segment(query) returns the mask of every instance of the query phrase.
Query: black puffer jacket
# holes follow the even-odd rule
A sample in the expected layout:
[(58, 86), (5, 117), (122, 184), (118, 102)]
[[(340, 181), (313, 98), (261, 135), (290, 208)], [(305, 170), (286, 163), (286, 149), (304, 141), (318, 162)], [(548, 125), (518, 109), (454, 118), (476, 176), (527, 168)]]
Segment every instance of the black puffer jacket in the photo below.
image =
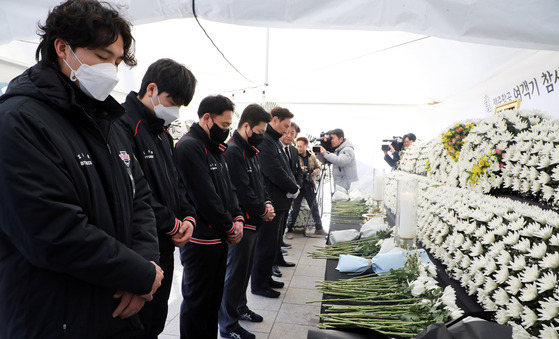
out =
[(180, 178), (188, 189), (188, 194), (195, 207), (197, 219), (197, 224), (190, 241), (194, 243), (209, 245), (219, 244), (225, 241), (228, 234), (234, 232), (234, 221), (244, 219), (231, 183), (224, 155), (227, 145), (210, 140), (206, 133), (197, 123), (193, 123), (188, 134), (184, 135), (176, 145), (175, 156), (175, 161)]
[(172, 137), (164, 130), (164, 121), (151, 113), (137, 97), (136, 92), (130, 92), (123, 105), (126, 112), (118, 122), (123, 126), (133, 145), (136, 158), (140, 164), (152, 192), (152, 200), (151, 205), (155, 215), (159, 239), (160, 251), (168, 253), (174, 251), (174, 245), (171, 240), (171, 236), (178, 232), (179, 220), (187, 219), (195, 225), (195, 214), (194, 207), (187, 201), (185, 187), (180, 183), (173, 159), (174, 146)]
[(261, 170), (263, 174), (266, 188), (272, 199), (273, 206), (276, 211), (284, 211), (289, 210), (291, 200), (286, 197), (286, 193), (296, 193), (299, 188), (291, 169), (286, 155), (283, 150), (283, 145), (279, 140), (281, 134), (276, 131), (268, 124), (263, 141), (260, 146), (260, 152), (259, 157)]
[(88, 98), (58, 70), (48, 67), (34, 66), (12, 81), (5, 95), (0, 100), (0, 338), (122, 338), (141, 329), (137, 315), (125, 320), (111, 317), (120, 300), (112, 297), (118, 289), (141, 295), (150, 292), (155, 276), (155, 268), (148, 260), (158, 260), (158, 247), (153, 213), (149, 205), (151, 194), (137, 162), (133, 159), (131, 146), (124, 136), (118, 133), (111, 123), (125, 111), (111, 96), (101, 103)]
[(244, 213), (245, 221), (245, 229), (256, 230), (258, 226), (263, 223), (262, 217), (267, 211), (266, 202), (271, 202), (265, 190), (258, 157), (259, 150), (246, 142), (236, 130), (231, 138), (228, 143), (228, 147), (225, 154), (231, 180), (235, 192), (240, 206)]

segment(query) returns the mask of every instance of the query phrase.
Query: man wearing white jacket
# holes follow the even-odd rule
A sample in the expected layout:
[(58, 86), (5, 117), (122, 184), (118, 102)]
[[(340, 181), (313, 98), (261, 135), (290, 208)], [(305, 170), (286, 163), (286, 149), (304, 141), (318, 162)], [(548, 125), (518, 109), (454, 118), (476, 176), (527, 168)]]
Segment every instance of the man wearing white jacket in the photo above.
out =
[(358, 181), (357, 169), (353, 144), (349, 141), (345, 139), (343, 129), (334, 129), (326, 133), (331, 137), (330, 143), (332, 150), (328, 151), (322, 146), (320, 146), (321, 150), (319, 158), (323, 163), (325, 161), (333, 165), (332, 170), (335, 185), (339, 185), (347, 190), (350, 188), (352, 182)]

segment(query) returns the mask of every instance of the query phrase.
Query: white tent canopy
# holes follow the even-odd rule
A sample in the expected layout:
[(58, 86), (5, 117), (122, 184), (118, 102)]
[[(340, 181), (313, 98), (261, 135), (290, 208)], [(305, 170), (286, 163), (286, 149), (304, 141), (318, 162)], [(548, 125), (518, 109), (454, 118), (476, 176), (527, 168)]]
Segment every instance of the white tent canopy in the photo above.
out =
[[(295, 115), (305, 134), (317, 135), (321, 131), (341, 127), (356, 145), (359, 160), (379, 167), (384, 165), (379, 146), (382, 139), (414, 131), (422, 140), (434, 137), (453, 121), (490, 115), (495, 105), (521, 96), (521, 108), (538, 109), (559, 117), (559, 68), (559, 21), (553, 17), (559, 12), (559, 3), (551, 0), (534, 2), (519, 1), (433, 0), (344, 0), (268, 1), (246, 0), (129, 0), (112, 0), (133, 23), (138, 67), (130, 70), (123, 66), (119, 71), (121, 80), (114, 94), (121, 100), (128, 91), (136, 90), (148, 65), (161, 57), (170, 57), (188, 66), (199, 80), (194, 101), (182, 114), (183, 119), (194, 119), (198, 101), (208, 94), (222, 93), (234, 98), (239, 110), (251, 102), (272, 101), (289, 108)], [(36, 24), (44, 21), (49, 9), (58, 4), (59, 0), (0, 1), (0, 83), (6, 82), (34, 63), (34, 52), (37, 45)], [(213, 41), (239, 72), (235, 71), (218, 52), (193, 18), (193, 3), (201, 23)]]

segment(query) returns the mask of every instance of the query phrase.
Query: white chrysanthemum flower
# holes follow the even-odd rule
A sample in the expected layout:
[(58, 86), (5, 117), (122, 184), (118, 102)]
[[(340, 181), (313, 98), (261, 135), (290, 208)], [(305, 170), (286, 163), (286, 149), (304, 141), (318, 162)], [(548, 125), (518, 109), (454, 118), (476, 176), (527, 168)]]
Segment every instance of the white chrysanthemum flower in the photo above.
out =
[(538, 290), (540, 294), (546, 291), (551, 290), (557, 286), (557, 276), (552, 272), (547, 272), (543, 274), (543, 275), (536, 283), (538, 287)]
[(494, 243), (495, 241), (495, 233), (492, 231), (488, 231), (483, 237), (481, 242), (483, 243), (481, 244), (489, 245)]
[(533, 181), (533, 183), (530, 189), (530, 191), (534, 194), (535, 194), (541, 191), (542, 186), (539, 182), (535, 181)]
[(496, 272), (495, 279), (499, 284), (503, 284), (508, 281), (509, 275), (509, 271), (507, 267), (505, 266), (501, 266), (501, 268)]
[(479, 238), (480, 237), (482, 237), (487, 231), (486, 227), (482, 225), (478, 227), (477, 227), (474, 233), (475, 236)]
[(526, 301), (525, 302), (531, 301), (537, 298), (538, 296), (537, 286), (534, 284), (528, 284), (523, 288), (522, 288), (520, 297), (518, 298), (522, 301)]
[(533, 339), (531, 335), (521, 326), (523, 325), (515, 324), (511, 324), (512, 330), (513, 328), (513, 333), (512, 337), (516, 339)]
[(544, 324), (542, 329), (540, 331), (539, 338), (554, 339), (559, 339), (559, 334), (557, 331), (557, 329), (551, 326), (547, 325)]
[(505, 309), (498, 309), (496, 313), (495, 318), (498, 324), (505, 324), (509, 321), (510, 317)]
[[(511, 212), (504, 215), (503, 217), (507, 220), (512, 223), (513, 222), (518, 220), (521, 216), (521, 215), (513, 211), (511, 211)], [(522, 221), (522, 227), (524, 223), (524, 222), (523, 218)]]
[(508, 245), (516, 245), (518, 242), (520, 238), (520, 234), (517, 232), (512, 232), (508, 234), (508, 235), (504, 237), (503, 242)]
[(523, 253), (527, 253), (531, 248), (531, 244), (529, 239), (525, 238), (521, 240), (515, 245), (511, 247)]
[(538, 319), (538, 317), (536, 313), (529, 308), (530, 307), (525, 306), (523, 312), (521, 316), (522, 321), (522, 325), (526, 328), (529, 328), (535, 324)]
[(467, 269), (469, 268), (471, 264), (471, 260), (469, 256), (464, 256), (464, 257), (461, 263), (460, 262), (460, 267), (463, 269)]
[(493, 259), (491, 258), (490, 257), (487, 261), (487, 263), (484, 269), (486, 274), (490, 274), (496, 271), (497, 269), (497, 265)]
[(553, 196), (554, 192), (554, 188), (546, 185), (542, 185), (542, 198), (545, 200), (550, 200)]
[(530, 253), (529, 255), (534, 258), (539, 259), (543, 258), (546, 255), (547, 251), (547, 246), (546, 244), (542, 242), (543, 243), (535, 244), (533, 245), (530, 251)]
[(532, 282), (536, 281), (539, 277), (539, 270), (538, 265), (533, 265), (525, 269), (521, 274), (521, 278), (522, 282), (526, 283), (528, 282)]
[(470, 249), (472, 257), (473, 256), (478, 256), (484, 253), (485, 252), (483, 247), (481, 243), (480, 242), (476, 242), (474, 246)]
[(499, 228), (503, 224), (503, 220), (502, 217), (498, 216), (496, 216), (488, 222), (488, 226), (489, 228), (494, 230)]
[(484, 290), (488, 293), (490, 293), (494, 291), (497, 287), (498, 286), (496, 282), (492, 279), (489, 277), (487, 277), (484, 286)]
[(477, 272), (475, 275), (474, 280), (475, 281), (473, 281), (476, 287), (484, 284), (486, 280), (486, 277), (481, 273)]
[[(537, 166), (539, 162), (539, 159), (537, 155), (531, 155), (531, 156), (529, 160), (526, 164), (528, 166), (535, 169), (534, 166)], [(531, 180), (535, 180), (537, 177), (537, 170), (534, 177), (531, 174), (530, 178)]]
[(452, 288), (449, 284), (443, 291), (443, 293), (441, 297), (441, 301), (442, 301), (444, 305), (452, 307), (457, 307), (456, 302), (456, 294), (454, 288)]
[(426, 289), (425, 285), (423, 281), (419, 279), (417, 279), (408, 284), (411, 288), (411, 294), (415, 297), (417, 297), (423, 294), (426, 290)]
[(556, 213), (550, 211), (547, 216), (547, 218), (546, 220), (548, 225), (549, 225), (555, 228), (559, 228), (559, 215)]
[(525, 228), (520, 231), (520, 234), (526, 237), (532, 237), (536, 234), (541, 230), (541, 226), (537, 223), (535, 222), (531, 222), (533, 223), (528, 224)]
[(559, 147), (555, 147), (550, 154), (551, 164), (558, 164), (559, 162)]
[(501, 241), (493, 243), (493, 245), (487, 253), (487, 255), (491, 258), (498, 256), (504, 251), (506, 250), (506, 244), (505, 244)]
[[(509, 228), (512, 230), (517, 231), (523, 229), (525, 226), (525, 222), (524, 218), (517, 218), (513, 220), (509, 219)], [(511, 213), (508, 215), (514, 215), (517, 213)]]
[(523, 285), (521, 281), (518, 277), (511, 276), (507, 282), (506, 282), (508, 286), (505, 287), (505, 290), (510, 293), (510, 294), (515, 295), (522, 289)]
[(558, 251), (553, 253), (547, 253), (542, 259), (539, 263), (540, 267), (544, 269), (548, 268), (549, 269), (554, 269), (558, 267), (559, 267), (559, 255)]
[(523, 256), (515, 256), (513, 261), (511, 262), (510, 267), (512, 270), (517, 271), (521, 271), (525, 269), (526, 268), (526, 264), (525, 257)]
[(513, 318), (519, 318), (521, 314), (523, 311), (523, 305), (514, 297), (509, 298), (511, 299), (507, 307), (508, 311), (508, 315)]
[(510, 300), (508, 293), (502, 288), (498, 288), (495, 292), (493, 296), (496, 304), (502, 306), (507, 304)]
[(556, 319), (559, 315), (559, 302), (556, 300), (552, 298), (545, 298), (544, 300), (540, 301), (540, 306), (541, 306), (538, 310), (540, 317), (538, 318), (542, 321), (546, 321)]
[(514, 191), (519, 191), (521, 190), (522, 180), (518, 177), (513, 177), (512, 181), (512, 185), (511, 186)]
[(538, 169), (543, 169), (549, 167), (551, 164), (551, 160), (548, 154), (541, 152), (544, 154), (541, 154), (539, 158)]
[[(549, 239), (552, 235), (554, 230), (551, 226), (548, 225), (544, 227), (539, 229), (534, 235), (537, 237), (546, 240), (544, 239)], [(555, 235), (558, 236), (559, 238), (559, 235)]]
[(512, 186), (513, 178), (511, 176), (507, 175), (505, 175), (503, 179), (503, 186), (506, 188), (508, 188)]
[(551, 236), (549, 240), (550, 245), (559, 247), (559, 234), (554, 234), (556, 235)]
[(508, 251), (504, 250), (499, 254), (497, 258), (497, 262), (501, 265), (509, 265), (511, 260), (512, 260), (512, 257)]
[(521, 180), (520, 192), (525, 193), (529, 192), (532, 186), (533, 181), (529, 180)]

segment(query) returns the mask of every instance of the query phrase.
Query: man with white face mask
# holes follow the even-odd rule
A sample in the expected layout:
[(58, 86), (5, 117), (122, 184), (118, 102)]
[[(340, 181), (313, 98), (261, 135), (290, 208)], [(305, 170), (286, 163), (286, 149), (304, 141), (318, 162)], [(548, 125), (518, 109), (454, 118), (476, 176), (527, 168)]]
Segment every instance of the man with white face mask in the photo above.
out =
[(179, 181), (177, 172), (173, 161), (174, 141), (167, 131), (169, 124), (179, 118), (179, 107), (188, 105), (192, 99), (196, 85), (196, 78), (186, 67), (170, 59), (160, 59), (149, 66), (142, 80), (139, 93), (131, 91), (122, 105), (127, 111), (119, 121), (134, 146), (134, 154), (138, 160), (151, 189), (153, 199), (151, 203), (155, 216), (159, 241), (160, 267), (167, 273), (152, 301), (143, 307), (139, 315), (146, 332), (141, 338), (156, 338), (164, 329), (167, 316), (167, 307), (173, 276), (175, 246), (181, 247), (190, 240), (195, 224), (195, 208), (187, 201), (185, 189)]
[(185, 66), (170, 59), (160, 59), (149, 66), (144, 76), (138, 94), (133, 91), (129, 93), (123, 106), (127, 111), (119, 121), (134, 146), (134, 153), (141, 166), (152, 192), (152, 207), (155, 215), (158, 233), (160, 258), (160, 266), (166, 273), (159, 290), (154, 296), (154, 300), (144, 306), (139, 314), (146, 333), (141, 338), (156, 338), (164, 329), (168, 307), (168, 300), (172, 284), (174, 264), (174, 246), (181, 247), (189, 240), (195, 225), (195, 209), (187, 200), (185, 190), (178, 178), (178, 174), (173, 161), (174, 145), (173, 139), (166, 129), (168, 125), (179, 117), (179, 108), (189, 104), (194, 94), (196, 83), (195, 77)]
[(132, 146), (123, 133), (117, 133), (114, 123), (125, 111), (109, 94), (116, 83), (117, 66), (122, 62), (130, 66), (135, 65), (130, 24), (115, 10), (94, 0), (69, 0), (52, 9), (45, 23), (39, 26), (41, 39), (36, 54), (38, 63), (11, 81), (7, 91), (0, 99), (0, 301), (0, 338), (129, 338), (142, 333), (143, 329), (136, 313), (151, 299), (161, 283), (163, 272), (157, 264), (159, 256), (154, 214), (151, 208), (151, 193), (138, 163), (134, 158)]

